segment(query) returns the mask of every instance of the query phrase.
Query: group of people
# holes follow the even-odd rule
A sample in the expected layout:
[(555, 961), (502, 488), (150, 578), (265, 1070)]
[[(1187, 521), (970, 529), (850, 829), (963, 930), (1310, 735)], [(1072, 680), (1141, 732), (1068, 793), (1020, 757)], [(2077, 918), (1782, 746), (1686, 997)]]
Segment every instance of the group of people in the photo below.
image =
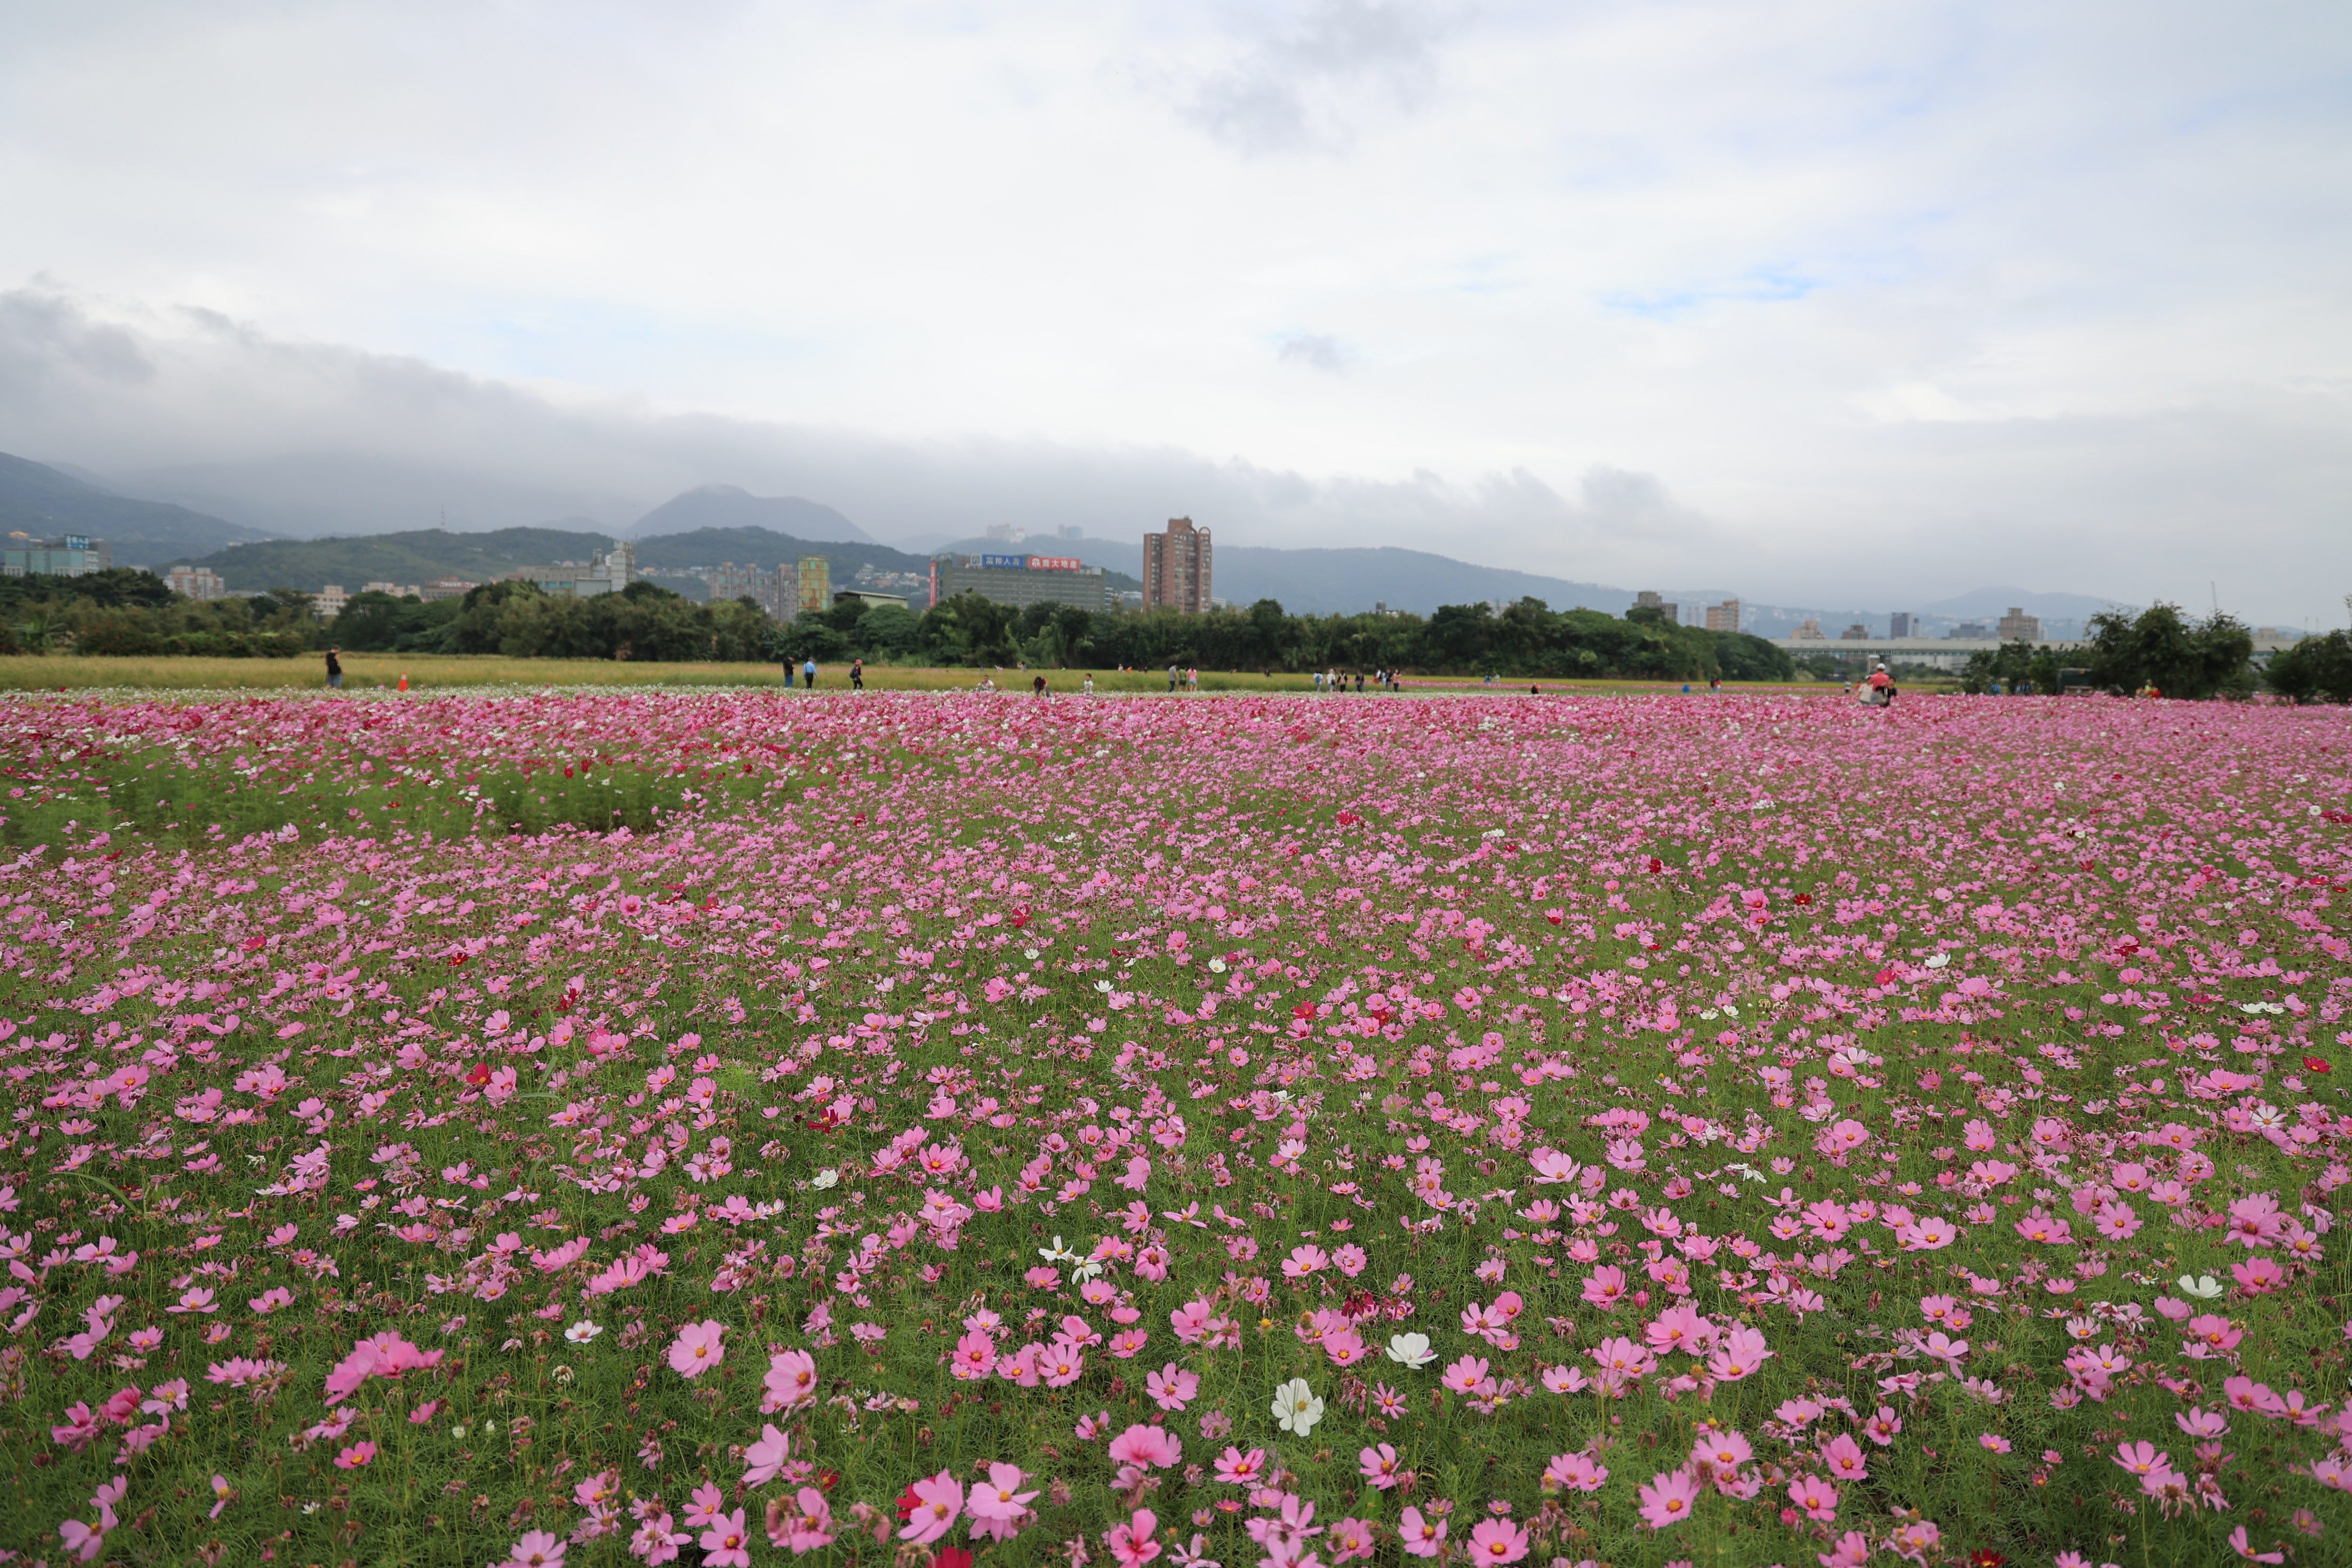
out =
[[(1349, 689), (1349, 676), (1334, 669), (1314, 672), (1314, 689), (1318, 694), (1345, 694)], [(1372, 672), (1370, 679), (1375, 689), (1393, 692), (1400, 689), (1395, 671), (1383, 669)], [(1360, 695), (1366, 690), (1367, 675), (1360, 670), (1353, 674), (1354, 691)]]
[(1879, 661), (1865, 680), (1857, 683), (1853, 689), (1856, 700), (1863, 707), (1889, 708), (1897, 694), (1897, 689), (1884, 661)]

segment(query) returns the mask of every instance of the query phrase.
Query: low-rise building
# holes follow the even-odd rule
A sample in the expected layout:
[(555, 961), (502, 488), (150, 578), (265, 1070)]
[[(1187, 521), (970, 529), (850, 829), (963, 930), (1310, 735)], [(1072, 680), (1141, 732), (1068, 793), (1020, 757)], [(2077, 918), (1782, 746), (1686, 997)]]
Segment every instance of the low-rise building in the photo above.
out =
[(1793, 639), (1807, 641), (1824, 641), (1828, 640), (1817, 618), (1806, 618), (1791, 635)]
[(427, 603), (454, 598), (461, 598), (478, 584), (452, 575), (446, 575), (423, 584), (418, 595)]
[(326, 584), (314, 599), (314, 609), (322, 619), (331, 619), (340, 615), (348, 603), (350, 596), (343, 586), (338, 584)]
[(634, 547), (625, 540), (607, 551), (592, 552), (591, 561), (583, 566), (567, 564), (538, 569), (528, 577), (543, 592), (552, 595), (583, 598), (619, 593), (636, 578)]
[(165, 574), (165, 583), (174, 594), (192, 600), (214, 600), (223, 597), (226, 592), (224, 581), (215, 571), (199, 565), (183, 564), (171, 567)]
[(1840, 635), (1840, 640), (1859, 641), (1870, 640), (1870, 634), (1865, 625), (1862, 623), (1853, 623)]
[(910, 608), (908, 595), (852, 587), (836, 590), (833, 595), (833, 603), (836, 605), (850, 602), (863, 603), (868, 609), (888, 605), (902, 608)]
[(1116, 609), (1118, 601), (1101, 567), (1088, 567), (1076, 558), (1018, 554), (940, 555), (930, 561), (929, 606), (966, 592), (1016, 608), (1042, 603), (1069, 605), (1095, 611)]
[(422, 597), (422, 590), (418, 584), (401, 584), (390, 582), (380, 581), (366, 583), (361, 591), (364, 593), (383, 593), (396, 598)]
[(1664, 601), (1661, 595), (1655, 591), (1644, 590), (1637, 593), (1633, 608), (1657, 610), (1667, 624), (1679, 624), (1679, 605), (1675, 603)]
[(91, 574), (111, 567), (110, 548), (105, 542), (79, 534), (67, 534), (56, 539), (37, 539), (24, 531), (15, 531), (0, 542), (0, 575), (15, 576), (34, 575), (77, 576)]

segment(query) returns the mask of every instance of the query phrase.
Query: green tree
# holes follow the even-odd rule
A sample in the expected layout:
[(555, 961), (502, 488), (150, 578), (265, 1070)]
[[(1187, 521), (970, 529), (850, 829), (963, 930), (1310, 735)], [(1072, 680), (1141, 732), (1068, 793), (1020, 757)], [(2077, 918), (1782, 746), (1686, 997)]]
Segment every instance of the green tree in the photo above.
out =
[(2087, 666), (2093, 684), (2114, 693), (2131, 693), (2153, 685), (2164, 696), (2200, 700), (2252, 690), (2252, 635), (2242, 624), (2223, 612), (2199, 622), (2185, 616), (2177, 605), (2159, 602), (2135, 616), (2111, 612), (2094, 616), (2088, 626)]
[(2263, 677), (2272, 689), (2296, 701), (2352, 702), (2352, 632), (2338, 629), (2318, 637), (2306, 637), (2271, 656)]

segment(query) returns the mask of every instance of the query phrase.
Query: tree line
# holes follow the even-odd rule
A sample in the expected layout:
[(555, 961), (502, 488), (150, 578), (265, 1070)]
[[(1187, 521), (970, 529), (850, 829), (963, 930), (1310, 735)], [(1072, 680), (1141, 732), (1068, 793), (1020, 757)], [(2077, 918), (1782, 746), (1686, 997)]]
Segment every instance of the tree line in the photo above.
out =
[[(337, 645), (352, 651), (451, 653), (638, 661), (836, 662), (848, 658), (928, 666), (1160, 668), (1167, 666), (1292, 672), (1329, 668), (1512, 679), (1789, 679), (1797, 672), (1789, 654), (1759, 637), (1684, 626), (1643, 607), (1619, 617), (1582, 608), (1559, 612), (1530, 597), (1496, 610), (1482, 605), (1444, 606), (1431, 615), (1293, 616), (1271, 598), (1243, 608), (1194, 616), (1040, 605), (1017, 609), (964, 594), (924, 611), (852, 599), (780, 626), (750, 599), (698, 603), (647, 582), (590, 599), (551, 595), (527, 581), (499, 581), (435, 603), (375, 592), (353, 595), (330, 623), (317, 619), (312, 595), (289, 589), (205, 601), (185, 600), (146, 570), (116, 568), (81, 577), (0, 577), (0, 652), (290, 658)], [(2082, 686), (2123, 696), (2147, 689), (2187, 699), (2245, 697), (2263, 689), (2300, 701), (2352, 702), (2352, 632), (2305, 637), (2256, 669), (2250, 630), (2225, 612), (2197, 619), (2162, 602), (2140, 612), (2095, 616), (2080, 647), (2062, 651), (2019, 642), (1971, 657), (1962, 674), (1963, 689), (2057, 692)]]
[(782, 632), (779, 647), (790, 659), (853, 658), (957, 666), (1157, 668), (1171, 666), (1288, 672), (1330, 668), (1553, 679), (1621, 677), (1685, 680), (1789, 679), (1794, 671), (1787, 655), (1762, 638), (1677, 625), (1654, 610), (1634, 609), (1623, 619), (1584, 608), (1555, 613), (1540, 601), (1527, 597), (1496, 612), (1483, 605), (1443, 606), (1427, 617), (1403, 613), (1294, 616), (1270, 598), (1243, 609), (1184, 616), (1172, 611), (1101, 612), (1068, 605), (1037, 605), (1017, 609), (963, 594), (917, 616), (908, 610), (845, 602), (819, 616), (803, 616)]

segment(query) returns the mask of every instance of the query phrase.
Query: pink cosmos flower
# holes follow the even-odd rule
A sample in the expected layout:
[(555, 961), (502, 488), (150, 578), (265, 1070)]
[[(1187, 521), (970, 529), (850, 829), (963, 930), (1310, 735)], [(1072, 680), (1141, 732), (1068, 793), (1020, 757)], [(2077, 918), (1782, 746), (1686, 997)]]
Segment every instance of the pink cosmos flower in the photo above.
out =
[(377, 1447), (373, 1441), (364, 1441), (341, 1450), (333, 1461), (337, 1468), (356, 1469), (370, 1464), (377, 1454)]
[(562, 1539), (549, 1532), (534, 1531), (527, 1533), (510, 1546), (508, 1558), (499, 1568), (560, 1568), (565, 1560), (566, 1545)]
[(1407, 1506), (1402, 1514), (1399, 1528), (1402, 1547), (1406, 1554), (1426, 1558), (1438, 1556), (1444, 1546), (1448, 1532), (1448, 1522), (1442, 1518), (1433, 1521), (1425, 1520), (1417, 1507)]
[(708, 1320), (682, 1327), (668, 1352), (668, 1363), (680, 1375), (690, 1379), (717, 1365), (724, 1358), (721, 1342), (724, 1327), (716, 1321)]
[(1887, 1548), (1904, 1559), (1923, 1564), (1940, 1542), (1940, 1528), (1931, 1521), (1900, 1525), (1887, 1542)]
[(1402, 1463), (1393, 1445), (1383, 1443), (1375, 1447), (1368, 1447), (1360, 1451), (1360, 1474), (1378, 1490), (1391, 1489), (1399, 1484), (1402, 1474)]
[(1216, 1480), (1228, 1485), (1255, 1486), (1265, 1472), (1265, 1450), (1255, 1448), (1244, 1454), (1236, 1447), (1228, 1447), (1214, 1463), (1214, 1473)]
[(1638, 1488), (1639, 1513), (1654, 1531), (1668, 1528), (1689, 1517), (1698, 1495), (1698, 1486), (1687, 1469), (1678, 1469), (1654, 1476), (1652, 1482)]
[(807, 1352), (794, 1350), (772, 1354), (769, 1368), (762, 1381), (765, 1393), (760, 1413), (773, 1414), (793, 1409), (812, 1402), (818, 1389), (814, 1356)]
[(1581, 1452), (1553, 1457), (1543, 1473), (1542, 1483), (1545, 1489), (1571, 1489), (1586, 1493), (1596, 1492), (1606, 1480), (1609, 1470)]
[(1850, 1434), (1841, 1433), (1822, 1447), (1821, 1459), (1833, 1479), (1841, 1481), (1858, 1481), (1867, 1478), (1866, 1457)]
[(925, 1545), (944, 1536), (962, 1511), (964, 1491), (950, 1471), (943, 1470), (935, 1476), (916, 1480), (909, 1489), (916, 1500), (898, 1538)]
[(1580, 1297), (1588, 1303), (1605, 1310), (1612, 1308), (1624, 1298), (1627, 1287), (1624, 1270), (1613, 1265), (1604, 1265), (1595, 1269), (1583, 1284)]
[(1113, 1526), (1104, 1538), (1113, 1561), (1120, 1568), (1141, 1568), (1161, 1555), (1163, 1546), (1153, 1539), (1158, 1521), (1155, 1514), (1147, 1510), (1137, 1510), (1128, 1521)]
[(1491, 1518), (1478, 1523), (1472, 1531), (1468, 1559), (1474, 1563), (1496, 1565), (1516, 1563), (1528, 1555), (1531, 1544), (1528, 1532), (1507, 1519)]
[(1139, 1424), (1130, 1426), (1109, 1444), (1108, 1454), (1112, 1459), (1154, 1468), (1167, 1468), (1181, 1461), (1181, 1441), (1163, 1427)]
[(1722, 1382), (1739, 1381), (1752, 1374), (1774, 1353), (1768, 1348), (1763, 1334), (1755, 1329), (1740, 1326), (1732, 1329), (1724, 1335), (1717, 1352), (1709, 1357), (1706, 1365), (1709, 1375)]
[(769, 1533), (772, 1544), (790, 1550), (797, 1556), (833, 1543), (834, 1534), (829, 1504), (823, 1492), (814, 1487), (800, 1488), (795, 1498), (796, 1509), (786, 1510), (780, 1500), (770, 1507)]
[(739, 1508), (730, 1513), (719, 1516), (700, 1537), (698, 1544), (703, 1549), (705, 1568), (750, 1568), (751, 1561), (749, 1551), (750, 1532), (747, 1525), (745, 1510)]
[(761, 1438), (746, 1447), (744, 1455), (747, 1466), (742, 1483), (747, 1487), (758, 1487), (765, 1484), (780, 1474), (790, 1455), (791, 1442), (789, 1435), (770, 1423), (763, 1424)]
[(1815, 1554), (1822, 1568), (1866, 1568), (1871, 1550), (1867, 1538), (1860, 1531), (1849, 1531), (1836, 1541), (1831, 1552)]
[(1821, 1478), (1807, 1476), (1791, 1482), (1788, 1489), (1792, 1504), (1810, 1521), (1827, 1523), (1834, 1519), (1837, 1508), (1838, 1495), (1834, 1488)]
[(1352, 1518), (1343, 1518), (1331, 1526), (1323, 1538), (1323, 1547), (1328, 1562), (1337, 1564), (1370, 1558), (1375, 1551), (1375, 1533), (1370, 1521)]
[(973, 1484), (967, 1503), (968, 1510), (978, 1520), (1007, 1521), (1018, 1518), (1038, 1494), (1037, 1489), (1020, 1490), (1025, 1476), (1018, 1466), (996, 1461), (989, 1465), (987, 1480)]
[(2232, 1550), (2241, 1559), (2263, 1563), (2278, 1564), (2284, 1562), (2284, 1551), (2274, 1550), (2264, 1552), (2256, 1552), (2252, 1549), (2245, 1526), (2242, 1524), (2235, 1528), (2228, 1540)]
[(1197, 1375), (1171, 1363), (1158, 1372), (1148, 1373), (1146, 1381), (1147, 1393), (1160, 1409), (1171, 1412), (1181, 1412), (1197, 1394), (1199, 1386)]

